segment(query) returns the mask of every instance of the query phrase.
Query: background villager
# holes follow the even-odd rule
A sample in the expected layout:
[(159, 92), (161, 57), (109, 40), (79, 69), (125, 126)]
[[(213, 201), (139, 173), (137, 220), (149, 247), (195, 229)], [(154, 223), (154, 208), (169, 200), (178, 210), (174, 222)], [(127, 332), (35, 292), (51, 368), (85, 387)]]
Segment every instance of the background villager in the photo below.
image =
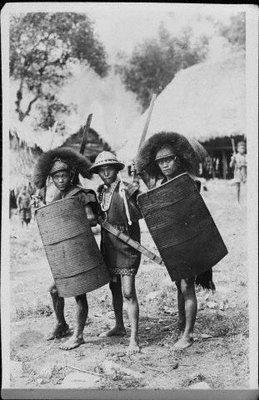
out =
[(246, 150), (246, 146), (244, 141), (240, 141), (237, 145), (237, 153), (234, 153), (231, 158), (230, 165), (231, 168), (234, 168), (234, 178), (233, 183), (234, 183), (236, 187), (237, 198), (238, 204), (240, 201), (240, 191), (241, 185), (245, 184), (247, 180), (247, 163)]
[[(173, 132), (162, 132), (154, 135), (144, 143), (138, 154), (137, 165), (137, 170), (142, 177), (149, 188), (157, 187), (163, 184), (185, 172), (189, 173), (191, 177), (195, 180), (195, 176), (198, 172), (199, 168), (199, 158), (190, 144), (185, 137)], [(188, 347), (193, 343), (193, 333), (197, 312), (197, 300), (195, 290), (195, 283), (207, 289), (215, 290), (215, 286), (212, 280), (212, 270), (208, 269), (207, 271), (195, 277), (195, 276), (189, 278), (176, 281), (177, 291), (179, 320), (178, 324), (180, 336), (179, 340), (175, 343), (174, 348), (181, 349)], [(199, 189), (200, 189), (200, 182), (196, 181)], [(158, 215), (160, 210), (157, 210)]]
[[(38, 188), (42, 188), (45, 184), (47, 177), (51, 176), (54, 183), (59, 192), (57, 196), (52, 200), (55, 201), (69, 197), (77, 197), (85, 209), (86, 214), (91, 226), (97, 225), (97, 218), (99, 207), (94, 190), (85, 189), (72, 183), (75, 171), (85, 177), (90, 177), (89, 173), (90, 161), (73, 150), (68, 148), (58, 148), (45, 153), (40, 157), (36, 166), (34, 177), (34, 182)], [(83, 332), (88, 313), (88, 306), (86, 294), (81, 294), (75, 297), (77, 307), (76, 314), (76, 324), (73, 335), (69, 340), (59, 347), (68, 350), (76, 347), (84, 343)], [(51, 340), (57, 338), (61, 338), (68, 335), (70, 331), (69, 327), (65, 319), (64, 312), (64, 298), (59, 295), (56, 285), (54, 284), (50, 287), (50, 292), (57, 321), (55, 328), (49, 335), (47, 340)]]
[(32, 185), (30, 181), (28, 184), (28, 192), (31, 197), (35, 192), (35, 189)]
[(23, 227), (25, 223), (27, 227), (31, 220), (31, 199), (26, 186), (25, 184), (22, 189), (17, 198), (17, 206), (21, 221)]
[[(131, 335), (128, 353), (134, 353), (139, 351), (138, 336), (139, 308), (135, 286), (135, 279), (140, 263), (141, 256), (139, 252), (128, 245), (102, 228), (101, 231), (101, 251), (111, 276), (110, 287), (112, 294), (115, 317), (115, 327), (108, 332), (104, 332), (101, 336), (126, 335), (123, 319), (123, 296), (126, 301), (131, 327)], [(98, 155), (91, 169), (92, 173), (98, 173), (104, 183), (98, 189), (98, 197), (105, 220), (140, 243), (140, 229), (138, 220), (142, 217), (137, 205), (136, 197), (139, 192), (139, 186), (122, 182), (118, 176), (120, 170), (124, 169), (124, 164), (118, 161), (114, 154), (110, 152), (104, 151)]]
[(35, 219), (35, 213), (36, 211), (39, 207), (44, 205), (44, 194), (42, 189), (38, 189), (35, 191), (36, 192), (32, 194), (31, 199), (32, 214), (34, 219)]
[(15, 191), (14, 189), (10, 189), (9, 192), (9, 218), (13, 217), (12, 216), (13, 210), (16, 209), (17, 209), (17, 205)]

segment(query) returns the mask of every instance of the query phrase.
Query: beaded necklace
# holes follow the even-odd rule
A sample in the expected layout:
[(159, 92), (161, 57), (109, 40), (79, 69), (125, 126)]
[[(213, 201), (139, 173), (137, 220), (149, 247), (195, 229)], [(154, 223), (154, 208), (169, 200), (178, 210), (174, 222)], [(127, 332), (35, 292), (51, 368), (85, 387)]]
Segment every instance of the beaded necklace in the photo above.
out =
[(116, 179), (109, 187), (105, 185), (103, 185), (103, 188), (101, 193), (100, 194), (100, 202), (102, 211), (106, 211), (109, 209), (113, 194), (116, 188), (120, 181), (118, 180), (120, 179)]

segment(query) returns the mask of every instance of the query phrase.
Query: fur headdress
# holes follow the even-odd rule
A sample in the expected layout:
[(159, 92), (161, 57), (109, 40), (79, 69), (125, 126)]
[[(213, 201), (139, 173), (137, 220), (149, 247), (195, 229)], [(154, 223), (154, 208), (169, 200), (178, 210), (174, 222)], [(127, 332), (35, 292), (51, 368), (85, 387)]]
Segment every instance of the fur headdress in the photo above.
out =
[(138, 174), (144, 171), (154, 178), (157, 178), (161, 176), (161, 172), (155, 160), (156, 155), (159, 150), (167, 145), (173, 148), (174, 153), (180, 161), (180, 167), (183, 172), (189, 172), (193, 174), (197, 174), (199, 163), (199, 157), (193, 147), (188, 140), (184, 136), (174, 132), (160, 132), (150, 137), (143, 145), (139, 151), (136, 162), (136, 167)]
[(44, 187), (47, 178), (50, 174), (51, 169), (56, 159), (59, 159), (65, 162), (69, 167), (72, 172), (76, 171), (81, 174), (85, 178), (90, 178), (92, 175), (90, 171), (91, 162), (84, 156), (83, 156), (76, 151), (70, 148), (66, 147), (60, 147), (44, 153), (40, 156), (35, 167), (33, 179), (34, 183), (38, 189)]

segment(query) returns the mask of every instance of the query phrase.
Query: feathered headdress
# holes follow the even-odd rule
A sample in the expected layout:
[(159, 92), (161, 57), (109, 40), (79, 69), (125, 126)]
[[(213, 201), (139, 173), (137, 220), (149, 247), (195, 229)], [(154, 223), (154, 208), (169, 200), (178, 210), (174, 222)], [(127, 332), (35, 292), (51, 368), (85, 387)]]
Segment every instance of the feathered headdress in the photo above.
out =
[(202, 159), (207, 154), (205, 149), (199, 143), (195, 141), (195, 143), (191, 142), (184, 136), (174, 132), (160, 132), (150, 137), (142, 146), (138, 153), (136, 161), (136, 167), (138, 174), (144, 171), (154, 178), (161, 176), (161, 172), (155, 160), (156, 155), (159, 150), (167, 145), (171, 147), (180, 161), (181, 166), (181, 170), (195, 174), (198, 172), (199, 163)]
[(57, 159), (61, 160), (66, 163), (71, 171), (74, 172), (76, 171), (80, 174), (85, 178), (91, 178), (92, 175), (90, 171), (91, 163), (85, 156), (83, 156), (76, 151), (70, 148), (66, 147), (60, 147), (44, 153), (40, 156), (35, 167), (33, 178), (34, 183), (36, 187), (40, 189), (40, 188), (44, 187), (47, 178), (50, 174), (50, 172), (54, 163)]

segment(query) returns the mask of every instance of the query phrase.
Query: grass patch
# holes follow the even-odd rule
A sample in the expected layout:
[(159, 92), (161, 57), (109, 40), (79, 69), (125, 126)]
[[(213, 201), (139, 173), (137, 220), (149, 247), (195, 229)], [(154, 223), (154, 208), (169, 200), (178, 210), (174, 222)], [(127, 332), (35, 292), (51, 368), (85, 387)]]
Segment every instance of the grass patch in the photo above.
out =
[(34, 307), (22, 307), (16, 308), (15, 319), (17, 320), (21, 320), (30, 317), (47, 317), (51, 315), (52, 315), (53, 311), (50, 306), (42, 303), (43, 302), (38, 302), (36, 306)]
[(238, 313), (233, 310), (228, 310), (228, 312), (221, 312), (217, 311), (213, 313), (199, 313), (197, 321), (197, 330), (203, 333), (205, 332), (210, 334), (214, 337), (218, 337), (231, 336), (241, 334), (248, 338), (249, 334), (249, 325), (248, 314), (246, 309), (240, 309)]

